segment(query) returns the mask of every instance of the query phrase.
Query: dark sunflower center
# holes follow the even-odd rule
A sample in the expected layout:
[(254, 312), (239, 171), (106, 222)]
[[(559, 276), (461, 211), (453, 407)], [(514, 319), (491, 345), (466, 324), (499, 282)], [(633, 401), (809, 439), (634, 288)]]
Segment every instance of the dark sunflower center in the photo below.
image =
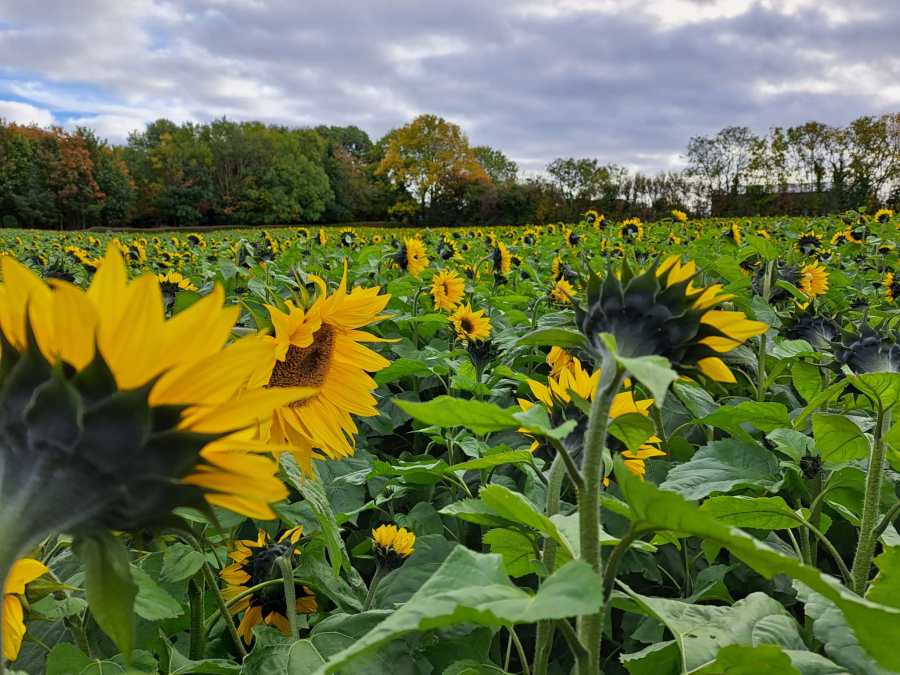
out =
[(470, 334), (474, 332), (474, 325), (472, 321), (467, 317), (463, 317), (460, 322), (460, 324), (465, 333)]
[[(336, 336), (334, 328), (325, 323), (314, 335), (312, 344), (302, 348), (291, 345), (288, 350), (284, 361), (276, 362), (268, 383), (268, 387), (321, 387), (324, 383), (331, 366)], [(295, 408), (301, 407), (306, 403), (306, 399), (290, 404)]]

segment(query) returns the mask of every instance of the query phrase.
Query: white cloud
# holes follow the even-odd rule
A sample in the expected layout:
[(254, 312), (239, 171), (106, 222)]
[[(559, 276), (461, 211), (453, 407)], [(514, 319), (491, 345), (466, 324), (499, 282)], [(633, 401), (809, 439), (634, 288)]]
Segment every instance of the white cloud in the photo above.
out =
[(0, 118), (5, 119), (7, 121), (25, 125), (32, 124), (36, 124), (41, 127), (48, 126), (54, 123), (54, 119), (53, 115), (50, 111), (30, 104), (17, 101), (0, 100)]

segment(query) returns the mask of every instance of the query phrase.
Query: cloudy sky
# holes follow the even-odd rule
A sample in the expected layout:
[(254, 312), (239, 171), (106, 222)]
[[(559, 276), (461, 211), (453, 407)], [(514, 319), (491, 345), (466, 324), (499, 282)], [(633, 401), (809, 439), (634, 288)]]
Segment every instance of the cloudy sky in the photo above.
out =
[(678, 166), (688, 139), (736, 123), (759, 131), (814, 119), (842, 125), (859, 115), (900, 110), (900, 53), (896, 50), (900, 8), (898, 0), (493, 0), (201, 0), (190, 2), (133, 0), (0, 0), (0, 116), (16, 122), (90, 126), (113, 142), (123, 142), (129, 132), (158, 117), (201, 121), (222, 116), (293, 125), (356, 124), (376, 138), (420, 113), (434, 112), (462, 125), (473, 143), (497, 146), (530, 171), (540, 170), (556, 156), (589, 156), (650, 170)]

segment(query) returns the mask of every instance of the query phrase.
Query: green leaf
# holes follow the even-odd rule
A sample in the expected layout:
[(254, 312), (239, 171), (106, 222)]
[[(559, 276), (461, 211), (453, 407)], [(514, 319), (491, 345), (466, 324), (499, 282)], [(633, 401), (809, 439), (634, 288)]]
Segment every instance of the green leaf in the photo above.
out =
[(806, 456), (817, 455), (815, 444), (813, 439), (798, 431), (789, 429), (777, 429), (767, 434), (766, 438), (775, 446), (775, 450), (793, 459), (795, 462), (799, 462), (802, 457)]
[(142, 618), (149, 621), (158, 621), (177, 617), (183, 614), (184, 610), (179, 602), (160, 586), (142, 569), (132, 564), (131, 569), (131, 575), (138, 588), (134, 604), (134, 612)]
[(629, 413), (616, 418), (609, 424), (609, 433), (626, 445), (628, 450), (635, 451), (651, 437), (655, 431), (654, 423), (646, 416), (639, 413)]
[(801, 671), (792, 665), (791, 659), (780, 647), (773, 645), (762, 645), (754, 647), (742, 645), (732, 645), (722, 649), (717, 655), (715, 661), (693, 672), (700, 675), (801, 675)]
[(350, 661), (406, 634), (426, 631), (463, 623), (482, 625), (496, 628), (544, 620), (565, 618), (598, 612), (602, 601), (602, 582), (590, 566), (581, 561), (570, 562), (546, 579), (534, 596), (515, 586), (503, 572), (503, 564), (500, 555), (480, 554), (458, 545), (441, 567), (410, 600), (350, 646), (332, 657), (320, 673), (334, 673), (343, 669)]
[(807, 403), (822, 389), (823, 379), (821, 371), (816, 365), (802, 361), (799, 361), (792, 366), (791, 371), (792, 382), (794, 387)]
[(517, 429), (520, 425), (513, 415), (519, 408), (503, 409), (493, 404), (474, 400), (467, 400), (446, 396), (441, 396), (424, 403), (392, 399), (396, 405), (413, 418), (427, 425), (443, 428), (464, 427), (478, 434), (483, 434), (510, 429)]
[(316, 648), (311, 640), (307, 639), (297, 640), (291, 647), (288, 654), (288, 658), (286, 675), (313, 675), (319, 668), (325, 664), (325, 659), (322, 655)]
[(129, 655), (134, 646), (135, 628), (134, 606), (138, 588), (132, 577), (128, 550), (123, 542), (107, 531), (101, 531), (89, 536), (77, 537), (71, 546), (84, 565), (86, 599), (96, 622), (124, 654)]
[(823, 461), (837, 463), (867, 458), (869, 453), (869, 441), (858, 426), (849, 419), (841, 415), (820, 413), (816, 413), (813, 417), (813, 435), (820, 455)]
[(725, 524), (737, 527), (770, 530), (780, 530), (798, 527), (803, 519), (795, 513), (781, 497), (718, 496), (707, 499), (701, 506), (700, 510)]
[(389, 366), (375, 374), (373, 378), (379, 386), (398, 380), (404, 377), (415, 376), (425, 376), (430, 374), (430, 368), (420, 361), (414, 359), (404, 358), (400, 358), (391, 362)]
[(202, 568), (204, 561), (204, 555), (185, 543), (174, 543), (167, 547), (163, 556), (163, 563), (160, 574), (161, 581), (175, 582), (182, 581), (193, 576)]
[(619, 458), (614, 469), (617, 483), (630, 507), (633, 526), (640, 529), (661, 529), (702, 537), (708, 542), (728, 549), (731, 553), (764, 577), (771, 578), (777, 574), (785, 574), (805, 584), (837, 605), (863, 647), (887, 669), (900, 670), (900, 652), (894, 646), (900, 639), (900, 610), (864, 600), (819, 571), (777, 551), (737, 528), (729, 527), (704, 513), (675, 493), (663, 491), (631, 474)]
[(531, 332), (523, 336), (516, 342), (516, 346), (557, 346), (567, 348), (583, 348), (586, 344), (585, 336), (581, 332), (564, 328), (555, 327), (553, 328), (541, 328)]
[(532, 434), (550, 438), (557, 440), (562, 440), (568, 436), (575, 428), (578, 423), (574, 420), (568, 420), (558, 427), (553, 427), (547, 411), (542, 405), (534, 405), (528, 411), (514, 413), (513, 416), (520, 424), (523, 429)]
[(851, 378), (855, 386), (861, 391), (878, 401), (881, 407), (886, 410), (891, 408), (900, 403), (900, 373), (892, 372), (876, 372), (863, 374)]
[(741, 424), (749, 424), (764, 432), (770, 432), (778, 428), (787, 427), (791, 425), (786, 406), (776, 402), (765, 402), (745, 401), (733, 406), (724, 406), (699, 421), (718, 427), (728, 429)]
[(640, 651), (621, 655), (620, 660), (631, 675), (678, 675), (681, 671), (681, 659), (678, 645), (675, 640), (653, 643)]
[(483, 470), (505, 465), (514, 464), (527, 464), (532, 462), (533, 454), (526, 450), (512, 450), (508, 451), (499, 452), (475, 459), (452, 465), (447, 467), (448, 472), (466, 471), (475, 470)]
[(876, 557), (874, 561), (879, 571), (866, 593), (866, 598), (873, 601), (900, 609), (900, 548), (890, 547), (884, 549), (882, 553)]
[(46, 664), (46, 671), (45, 675), (69, 675), (73, 673), (79, 673), (86, 667), (92, 663), (92, 659), (86, 655), (73, 645), (67, 643), (63, 643), (55, 646), (50, 652), (47, 657)]
[(556, 525), (521, 494), (498, 484), (492, 484), (482, 488), (480, 495), (482, 502), (500, 516), (512, 522), (520, 524), (535, 530), (553, 539), (559, 543), (565, 545), (557, 529)]
[(375, 596), (375, 609), (391, 609), (395, 606), (407, 602), (440, 567), (457, 543), (449, 541), (439, 534), (417, 536), (413, 554), (405, 560), (399, 568), (392, 571), (378, 584)]
[(736, 489), (754, 489), (760, 491), (776, 491), (781, 483), (778, 460), (772, 453), (758, 445), (745, 443), (734, 439), (724, 439), (709, 444), (699, 449), (689, 461), (673, 468), (660, 488), (668, 491), (677, 492), (687, 499), (698, 500), (716, 492), (726, 493)]
[(661, 409), (669, 386), (678, 378), (678, 374), (672, 369), (668, 360), (661, 356), (654, 355), (639, 357), (623, 357), (615, 354), (616, 361), (636, 378), (641, 384), (645, 386), (652, 396), (657, 407)]

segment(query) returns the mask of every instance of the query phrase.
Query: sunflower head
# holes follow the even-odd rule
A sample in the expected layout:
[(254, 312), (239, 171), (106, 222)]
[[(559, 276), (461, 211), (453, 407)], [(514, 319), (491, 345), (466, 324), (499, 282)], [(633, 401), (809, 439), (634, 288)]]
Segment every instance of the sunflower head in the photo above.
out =
[(853, 372), (858, 374), (871, 372), (900, 372), (900, 334), (887, 328), (874, 329), (864, 320), (861, 329), (857, 332), (845, 332), (836, 353), (838, 363), (846, 366)]
[(885, 208), (881, 208), (875, 213), (873, 217), (875, 221), (881, 224), (887, 223), (893, 218), (894, 214), (893, 210)]
[(827, 269), (817, 263), (806, 264), (801, 270), (799, 288), (806, 294), (810, 301), (827, 292), (829, 275)]
[(822, 244), (822, 236), (814, 231), (810, 230), (802, 234), (798, 239), (796, 243), (796, 247), (799, 252), (806, 256), (815, 255), (820, 251)]
[(644, 233), (644, 225), (638, 217), (627, 219), (621, 223), (619, 232), (622, 239), (626, 241), (639, 241), (643, 239)]
[(419, 239), (413, 238), (408, 238), (399, 243), (397, 251), (393, 257), (394, 263), (415, 278), (418, 278), (421, 273), (427, 266), (429, 262), (425, 246)]
[(442, 311), (452, 312), (463, 298), (465, 291), (465, 281), (454, 270), (442, 270), (433, 277), (431, 293), (434, 301), (434, 305), (435, 309)]
[(593, 227), (598, 224), (598, 221), (602, 221), (603, 216), (595, 209), (589, 209), (583, 213), (583, 219), (586, 224)]
[(572, 229), (568, 229), (565, 233), (565, 237), (566, 243), (570, 248), (576, 248), (581, 240), (581, 235), (576, 231)]
[(618, 275), (610, 271), (602, 282), (593, 272), (588, 283), (587, 307), (575, 309), (580, 328), (597, 351), (604, 351), (599, 337), (603, 332), (612, 334), (622, 355), (632, 357), (657, 354), (666, 357), (677, 372), (685, 373), (700, 372), (717, 381), (734, 382), (734, 376), (719, 356), (733, 350), (749, 338), (765, 332), (767, 325), (749, 320), (743, 312), (718, 310), (714, 307), (734, 296), (722, 292), (722, 286), (697, 287), (692, 284), (698, 270), (693, 262), (682, 264), (676, 254), (636, 275), (625, 262)]
[(492, 251), (491, 258), (495, 276), (505, 276), (509, 274), (511, 267), (511, 256), (508, 248), (504, 242), (497, 241)]
[(39, 561), (28, 558), (22, 558), (14, 563), (4, 584), (2, 601), (3, 605), (3, 618), (1, 627), (3, 640), (3, 651), (0, 658), (11, 662), (17, 660), (26, 631), (22, 599), (25, 594), (27, 585), (49, 572), (48, 568)]
[(884, 290), (885, 297), (888, 303), (894, 304), (900, 296), (900, 276), (895, 275), (893, 272), (887, 272), (884, 277), (882, 283)]
[(686, 222), (688, 219), (688, 215), (683, 211), (675, 209), (671, 211), (672, 216), (676, 221), (681, 222)]
[(402, 527), (398, 528), (395, 524), (384, 524), (372, 530), (372, 540), (374, 553), (379, 564), (389, 567), (397, 567), (415, 551), (415, 534)]
[(787, 327), (785, 334), (789, 339), (802, 339), (806, 341), (816, 349), (822, 351), (832, 348), (834, 341), (840, 337), (840, 327), (832, 320), (828, 318), (805, 313), (798, 316), (792, 325)]
[[(232, 563), (219, 573), (226, 585), (223, 594), (226, 599), (234, 598), (265, 582), (283, 578), (279, 562), (279, 558), (292, 558), (300, 554), (297, 544), (302, 534), (302, 527), (295, 527), (282, 533), (273, 541), (266, 532), (260, 529), (256, 540), (238, 540), (229, 554)], [(273, 626), (286, 635), (290, 634), (288, 611), (282, 584), (268, 586), (257, 590), (231, 605), (231, 612), (235, 614), (244, 613), (237, 631), (248, 646), (253, 640), (252, 630), (256, 625), (265, 624)], [(294, 611), (298, 613), (311, 614), (318, 610), (316, 595), (308, 588), (297, 583), (295, 587), (296, 601)]]
[(574, 287), (564, 278), (560, 278), (554, 285), (550, 293), (550, 296), (553, 301), (560, 305), (571, 305), (576, 292)]
[(485, 310), (473, 310), (470, 303), (459, 305), (450, 318), (455, 330), (458, 340), (470, 342), (485, 341), (490, 337), (492, 328), (490, 318), (485, 316)]
[(742, 242), (743, 237), (740, 225), (739, 223), (735, 222), (725, 229), (723, 236), (734, 243), (735, 245), (740, 246)]
[(357, 239), (357, 235), (355, 231), (352, 227), (344, 227), (339, 232), (339, 242), (342, 247), (352, 247)]
[(562, 348), (557, 346), (552, 346), (546, 358), (546, 362), (550, 369), (551, 376), (557, 376), (572, 363), (573, 357), (569, 352)]

